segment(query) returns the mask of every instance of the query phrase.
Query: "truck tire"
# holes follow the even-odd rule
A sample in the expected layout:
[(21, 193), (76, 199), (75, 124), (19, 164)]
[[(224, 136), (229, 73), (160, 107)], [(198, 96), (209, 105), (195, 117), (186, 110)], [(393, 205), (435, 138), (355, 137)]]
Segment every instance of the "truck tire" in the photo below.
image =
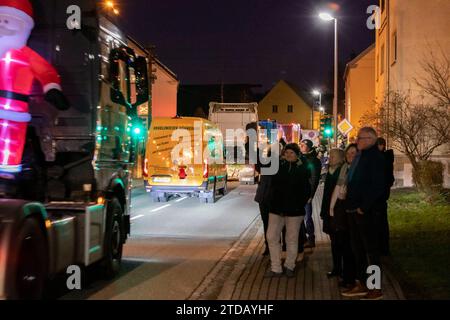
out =
[(220, 194), (224, 196), (228, 193), (228, 187), (227, 185), (228, 179), (226, 176), (225, 181), (225, 183), (223, 188), (220, 190)]
[(106, 224), (104, 249), (105, 247), (105, 255), (102, 267), (102, 272), (105, 278), (110, 279), (114, 278), (120, 271), (125, 233), (122, 219), (123, 211), (120, 203), (117, 198), (112, 198), (108, 205)]
[(214, 183), (213, 191), (211, 192), (210, 193), (208, 198), (207, 199), (207, 203), (214, 204), (216, 201), (217, 184), (217, 178), (215, 178)]
[(47, 240), (37, 218), (32, 217), (25, 219), (18, 233), (16, 240), (17, 245), (16, 250), (12, 255), (15, 256), (14, 263), (17, 268), (13, 271), (14, 275), (11, 280), (12, 282), (12, 299), (31, 300), (42, 299), (44, 295), (45, 284), (47, 280), (48, 264)]

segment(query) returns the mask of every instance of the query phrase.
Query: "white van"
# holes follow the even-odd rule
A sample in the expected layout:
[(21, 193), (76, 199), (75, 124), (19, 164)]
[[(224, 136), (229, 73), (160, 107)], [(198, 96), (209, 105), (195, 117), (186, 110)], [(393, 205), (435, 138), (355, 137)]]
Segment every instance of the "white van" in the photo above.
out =
[[(233, 140), (236, 140), (237, 145), (244, 145), (247, 138), (245, 134), (238, 135), (237, 139), (233, 139), (233, 137), (227, 136), (227, 129), (236, 130), (240, 129), (244, 132), (250, 127), (257, 129), (258, 117), (258, 103), (225, 103), (211, 102), (209, 112), (209, 120), (214, 123), (219, 127), (223, 134), (226, 150), (226, 155), (234, 154), (235, 158), (239, 158), (241, 156), (248, 158), (248, 154), (243, 147), (238, 150), (232, 148)], [(255, 166), (249, 163), (243, 164), (235, 164), (227, 164), (228, 178), (230, 180), (238, 180), (244, 184), (254, 184), (256, 180), (256, 175)]]

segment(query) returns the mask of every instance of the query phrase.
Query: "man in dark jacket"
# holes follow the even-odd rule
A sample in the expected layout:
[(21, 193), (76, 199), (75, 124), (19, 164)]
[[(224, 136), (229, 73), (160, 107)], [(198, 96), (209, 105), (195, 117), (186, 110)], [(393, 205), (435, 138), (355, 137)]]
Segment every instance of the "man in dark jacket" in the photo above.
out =
[(380, 288), (372, 290), (368, 290), (366, 286), (367, 278), (367, 269), (368, 265), (381, 267), (379, 241), (379, 227), (381, 214), (385, 200), (385, 160), (383, 155), (379, 150), (377, 144), (377, 133), (373, 128), (365, 127), (360, 130), (358, 134), (357, 141), (359, 153), (352, 163), (348, 175), (348, 179), (346, 205), (347, 211), (350, 215), (349, 226), (352, 242), (352, 248), (355, 255), (357, 276), (358, 282), (354, 288), (342, 294), (349, 297), (364, 297), (364, 299), (381, 299), (383, 296)]
[(290, 144), (285, 147), (285, 160), (281, 161), (278, 173), (272, 178), (269, 223), (267, 234), (271, 260), (271, 269), (270, 276), (277, 276), (283, 273), (281, 262), (281, 247), (280, 238), (283, 227), (286, 226), (286, 239), (287, 251), (285, 265), (285, 272), (288, 277), (293, 277), (298, 253), (298, 238), (300, 227), (305, 214), (305, 206), (309, 198), (311, 193), (309, 181), (310, 177), (309, 171), (306, 165), (300, 158), (300, 147), (296, 144)]
[(383, 205), (383, 209), (380, 224), (380, 248), (382, 256), (390, 256), (390, 235), (388, 217), (388, 201), (390, 197), (390, 193), (391, 189), (394, 184), (395, 180), (394, 173), (394, 151), (391, 149), (386, 151), (387, 144), (385, 138), (379, 138), (377, 141), (378, 148), (383, 154), (386, 162), (385, 165), (385, 180), (386, 184), (385, 189), (385, 201)]
[[(272, 180), (273, 175), (263, 175), (261, 169), (265, 167), (270, 167), (272, 164), (263, 164), (260, 160), (261, 153), (258, 149), (258, 162), (255, 167), (256, 170), (260, 176), (255, 198), (254, 200), (259, 204), (260, 213), (263, 224), (264, 233), (265, 239), (265, 250), (263, 254), (265, 256), (269, 255), (269, 248), (266, 235), (267, 233), (269, 219), (270, 207), (270, 196)], [(271, 156), (271, 150), (269, 150), (267, 155), (269, 159)]]
[(322, 166), (321, 162), (318, 158), (317, 152), (315, 151), (313, 141), (305, 139), (307, 140), (303, 140), (300, 146), (303, 157), (306, 160), (308, 168), (310, 172), (310, 176), (311, 194), (305, 207), (306, 213), (305, 218), (306, 232), (308, 236), (307, 241), (305, 248), (315, 247), (315, 229), (312, 215), (313, 211), (312, 202), (313, 199), (319, 184)]

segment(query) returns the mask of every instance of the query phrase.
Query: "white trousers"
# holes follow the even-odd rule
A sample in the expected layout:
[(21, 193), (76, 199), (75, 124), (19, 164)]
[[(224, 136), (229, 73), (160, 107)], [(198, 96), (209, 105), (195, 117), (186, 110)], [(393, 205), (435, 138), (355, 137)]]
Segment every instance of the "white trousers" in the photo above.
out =
[(269, 222), (268, 229), (266, 234), (269, 247), (271, 262), (271, 268), (273, 272), (279, 273), (283, 271), (281, 261), (281, 253), (282, 249), (281, 240), (281, 235), (283, 227), (286, 226), (286, 256), (285, 267), (291, 270), (295, 270), (297, 255), (298, 257), (298, 246), (300, 227), (304, 219), (304, 216), (294, 217), (289, 217), (276, 215), (271, 213), (269, 216)]

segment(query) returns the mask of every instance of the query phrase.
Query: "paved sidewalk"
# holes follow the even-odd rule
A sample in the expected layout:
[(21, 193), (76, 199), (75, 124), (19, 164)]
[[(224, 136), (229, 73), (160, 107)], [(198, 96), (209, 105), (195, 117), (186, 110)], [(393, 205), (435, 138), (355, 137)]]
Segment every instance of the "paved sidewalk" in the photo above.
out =
[[(326, 274), (332, 267), (330, 242), (328, 236), (322, 232), (322, 224), (317, 209), (314, 213), (314, 219), (316, 231), (316, 247), (312, 252), (305, 254), (305, 258), (297, 267), (296, 277), (290, 279), (286, 277), (278, 278), (264, 278), (264, 274), (270, 267), (269, 257), (263, 257), (264, 241), (261, 221), (256, 221), (252, 229), (258, 231), (248, 232), (244, 236), (245, 249), (241, 243), (231, 250), (234, 257), (239, 256), (233, 263), (234, 267), (230, 270), (231, 261), (226, 255), (207, 279), (206, 279), (201, 292), (191, 298), (196, 299), (241, 300), (346, 300), (341, 296), (337, 279), (328, 279)], [(400, 300), (405, 299), (401, 289), (389, 270), (384, 267), (383, 272), (382, 286), (385, 300)], [(321, 195), (319, 189), (318, 202)]]

